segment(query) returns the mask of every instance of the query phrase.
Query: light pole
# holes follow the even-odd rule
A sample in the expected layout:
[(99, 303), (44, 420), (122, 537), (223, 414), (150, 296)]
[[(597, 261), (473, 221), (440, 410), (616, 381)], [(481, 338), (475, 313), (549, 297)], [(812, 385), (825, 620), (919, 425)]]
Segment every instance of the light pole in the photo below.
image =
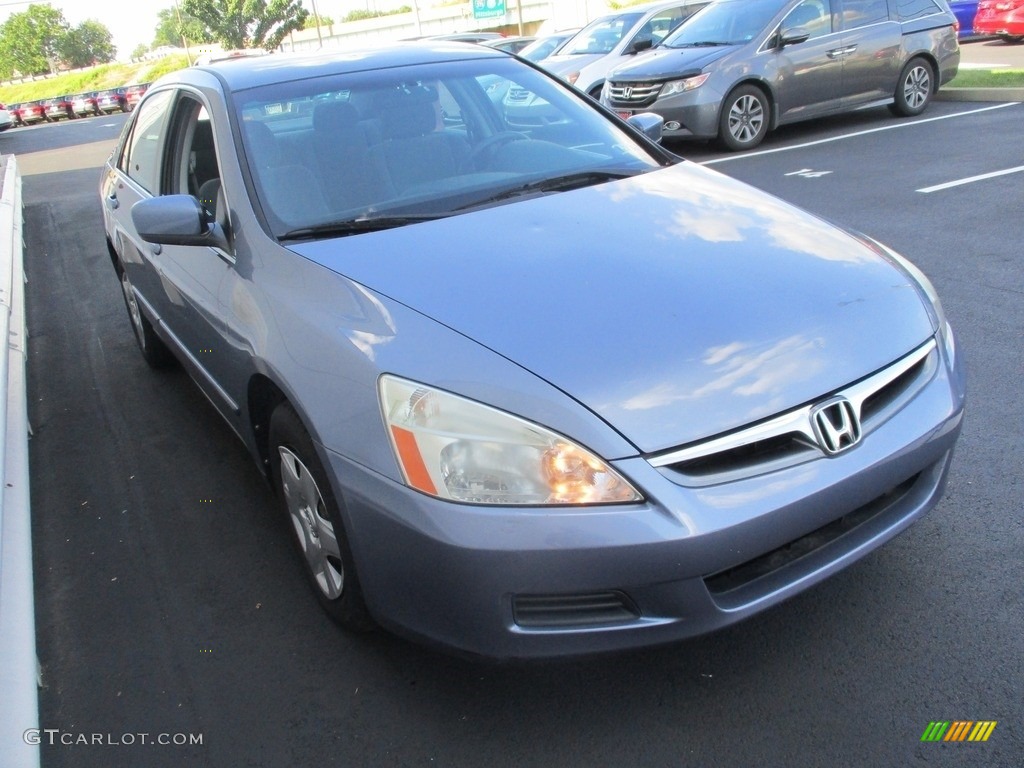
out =
[(193, 62), (188, 45), (184, 32), (179, 4), (178, 5), (178, 0), (174, 0), (174, 6), (179, 27), (179, 31), (186, 54), (187, 61), (189, 66), (193, 66)]
[(318, 42), (318, 48), (323, 48), (323, 43), (321, 31), (321, 24), (315, 0), (311, 0), (312, 7), (317, 30)]

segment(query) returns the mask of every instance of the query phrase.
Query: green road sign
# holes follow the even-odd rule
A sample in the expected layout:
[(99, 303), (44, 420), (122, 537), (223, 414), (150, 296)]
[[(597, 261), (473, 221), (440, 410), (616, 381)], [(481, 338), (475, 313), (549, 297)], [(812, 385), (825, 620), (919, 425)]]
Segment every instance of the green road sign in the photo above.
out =
[(477, 19), (485, 18), (502, 17), (506, 14), (506, 4), (505, 0), (473, 0), (473, 16)]

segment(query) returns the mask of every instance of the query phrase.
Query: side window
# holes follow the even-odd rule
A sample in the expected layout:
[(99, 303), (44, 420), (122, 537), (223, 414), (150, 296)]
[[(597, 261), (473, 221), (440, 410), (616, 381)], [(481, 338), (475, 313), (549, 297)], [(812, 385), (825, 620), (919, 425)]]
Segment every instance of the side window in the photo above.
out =
[(630, 44), (640, 40), (651, 40), (653, 45), (658, 45), (687, 15), (685, 7), (680, 6), (662, 10), (645, 22), (634, 37)]
[(174, 92), (168, 90), (155, 94), (140, 106), (122, 158), (121, 169), (144, 189), (153, 194), (158, 193), (160, 178), (160, 141), (165, 132), (169, 106)]
[(784, 28), (791, 29), (799, 27), (809, 32), (810, 39), (824, 36), (832, 33), (832, 18), (829, 0), (804, 0), (791, 11), (784, 23)]
[(900, 20), (905, 21), (939, 13), (940, 9), (933, 0), (898, 0), (897, 5)]
[(843, 0), (843, 12), (842, 16), (844, 29), (850, 30), (882, 22), (888, 20), (888, 8), (886, 0)]
[(221, 198), (220, 172), (215, 147), (213, 127), (206, 107), (197, 99), (188, 95), (182, 95), (175, 109), (171, 133), (174, 142), (171, 166), (171, 177), (166, 190), (172, 194), (185, 194), (195, 196), (211, 215), (216, 216)]

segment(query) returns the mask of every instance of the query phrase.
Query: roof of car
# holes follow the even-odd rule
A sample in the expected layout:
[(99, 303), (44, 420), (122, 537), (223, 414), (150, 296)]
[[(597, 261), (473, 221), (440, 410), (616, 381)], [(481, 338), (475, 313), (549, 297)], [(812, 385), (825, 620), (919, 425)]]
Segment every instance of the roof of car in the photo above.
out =
[(278, 53), (257, 57), (243, 57), (185, 69), (168, 75), (162, 82), (190, 82), (194, 77), (193, 73), (206, 72), (215, 74), (229, 91), (237, 91), (290, 80), (298, 80), (336, 74), (440, 62), (509, 56), (500, 50), (469, 43), (441, 41), (414, 41), (350, 50), (319, 51), (312, 53)]

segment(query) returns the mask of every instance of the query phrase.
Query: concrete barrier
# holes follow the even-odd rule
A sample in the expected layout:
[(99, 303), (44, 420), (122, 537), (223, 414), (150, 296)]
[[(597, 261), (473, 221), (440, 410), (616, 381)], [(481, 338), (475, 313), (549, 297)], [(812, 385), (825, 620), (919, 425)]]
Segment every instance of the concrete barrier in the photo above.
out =
[(28, 431), (26, 384), (26, 341), (24, 288), (21, 178), (15, 156), (4, 156), (2, 160), (2, 187), (0, 191), (0, 339), (7, 339), (7, 350), (0, 350), (0, 764), (7, 768), (39, 768), (38, 730), (38, 699), (39, 671), (35, 642), (28, 451)]

